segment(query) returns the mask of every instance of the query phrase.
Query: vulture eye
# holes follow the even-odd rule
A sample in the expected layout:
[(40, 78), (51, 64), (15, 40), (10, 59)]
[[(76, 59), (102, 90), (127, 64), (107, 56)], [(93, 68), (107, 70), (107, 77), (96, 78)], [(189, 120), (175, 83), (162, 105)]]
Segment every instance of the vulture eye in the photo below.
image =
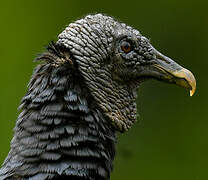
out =
[(122, 51), (126, 53), (130, 53), (128, 52), (132, 51), (132, 46), (130, 42), (126, 41), (122, 41), (120, 46), (121, 46)]

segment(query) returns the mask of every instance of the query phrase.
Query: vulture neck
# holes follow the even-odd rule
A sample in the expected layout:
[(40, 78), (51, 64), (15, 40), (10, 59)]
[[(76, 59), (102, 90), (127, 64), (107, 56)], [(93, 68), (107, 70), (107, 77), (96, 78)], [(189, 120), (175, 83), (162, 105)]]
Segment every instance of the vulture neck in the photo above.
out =
[[(15, 134), (11, 144), (11, 150), (3, 165), (5, 177), (10, 177), (23, 179), (32, 178), (33, 180), (54, 179), (65, 179), (70, 178), (74, 179), (97, 180), (106, 180), (110, 179), (110, 173), (112, 170), (112, 165), (115, 154), (115, 141), (116, 143), (115, 131), (109, 121), (104, 118), (95, 101), (90, 94), (82, 78), (74, 67), (69, 63), (65, 62), (62, 64), (56, 65), (48, 61), (37, 66), (30, 82), (28, 91), (21, 104), (22, 113), (19, 115), (15, 129)], [(39, 59), (50, 59), (50, 52), (48, 55)]]

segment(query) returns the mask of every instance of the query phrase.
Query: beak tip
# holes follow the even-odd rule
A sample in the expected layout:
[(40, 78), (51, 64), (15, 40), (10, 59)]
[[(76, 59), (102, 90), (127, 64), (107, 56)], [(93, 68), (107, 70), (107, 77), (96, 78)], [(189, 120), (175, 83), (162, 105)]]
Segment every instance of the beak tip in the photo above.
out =
[(194, 93), (191, 89), (190, 92), (190, 96), (192, 97)]
[(196, 86), (194, 86), (194, 88), (190, 90), (190, 96), (193, 96), (196, 90)]
[[(185, 79), (189, 87), (190, 91), (190, 96), (193, 96), (196, 90), (196, 80), (194, 76), (191, 71), (188, 70), (184, 68), (182, 68), (182, 69), (173, 73), (177, 78), (180, 78)], [(184, 87), (187, 85), (181, 84), (181, 86), (185, 86)], [(180, 83), (178, 84), (180, 85)]]

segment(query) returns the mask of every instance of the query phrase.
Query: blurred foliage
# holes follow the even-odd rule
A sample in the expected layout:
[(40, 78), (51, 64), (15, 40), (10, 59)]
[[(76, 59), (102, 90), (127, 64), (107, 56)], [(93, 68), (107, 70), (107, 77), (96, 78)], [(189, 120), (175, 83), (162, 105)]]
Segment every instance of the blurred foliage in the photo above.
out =
[(159, 50), (190, 70), (195, 74), (197, 81), (197, 91), (195, 95), (190, 98), (185, 90), (175, 86), (155, 81), (146, 82), (139, 90), (138, 105), (138, 111), (140, 115), (138, 119), (138, 123), (128, 132), (119, 136), (114, 172), (112, 175), (112, 180), (134, 179), (151, 180), (203, 180), (208, 178), (207, 170), (208, 154), (208, 133), (207, 102), (208, 100), (206, 92), (208, 87), (207, 82), (208, 62), (207, 58), (208, 26), (208, 12), (207, 14), (208, 1), (204, 0), (164, 0), (134, 1), (130, 0), (126, 1), (113, 1), (107, 0), (103, 1), (63, 0), (46, 1), (38, 0), (34, 1), (14, 0), (0, 2), (0, 16), (1, 24), (0, 33), (1, 37), (0, 50), (0, 119), (1, 123), (0, 130), (0, 160), (3, 161), (9, 150), (9, 143), (13, 135), (12, 130), (15, 124), (15, 120), (18, 115), (17, 107), (21, 98), (26, 93), (26, 87), (36, 63), (32, 62), (36, 55), (44, 50), (44, 45), (47, 45), (49, 41), (56, 40), (58, 34), (71, 22), (89, 13), (101, 12), (111, 15), (140, 30), (142, 34), (151, 39), (152, 44)]

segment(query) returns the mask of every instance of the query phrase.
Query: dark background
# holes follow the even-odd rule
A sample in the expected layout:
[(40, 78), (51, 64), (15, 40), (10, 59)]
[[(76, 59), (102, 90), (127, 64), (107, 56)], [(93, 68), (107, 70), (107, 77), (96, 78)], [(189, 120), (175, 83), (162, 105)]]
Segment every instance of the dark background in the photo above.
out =
[(44, 46), (51, 40), (56, 40), (59, 33), (71, 22), (89, 13), (102, 12), (113, 16), (138, 29), (142, 34), (151, 39), (152, 44), (159, 50), (193, 72), (197, 80), (197, 92), (193, 97), (189, 97), (189, 93), (183, 89), (176, 86), (154, 81), (146, 82), (139, 91), (138, 106), (139, 120), (130, 131), (119, 136), (115, 166), (112, 176), (112, 180), (136, 179), (147, 180), (203, 180), (208, 179), (208, 120), (207, 115), (208, 111), (207, 100), (207, 71), (208, 59), (207, 55), (208, 51), (207, 45), (208, 39), (208, 1), (204, 0), (157, 0), (119, 1), (105, 0), (101, 1), (67, 0), (38, 0), (32, 1), (14, 0), (0, 2), (0, 80), (0, 162), (3, 162), (9, 150), (9, 144), (13, 134), (12, 130), (15, 124), (15, 120), (18, 114), (17, 108), (21, 98), (26, 93), (26, 87), (31, 75), (32, 71), (36, 64), (32, 62), (36, 55), (44, 50)]

